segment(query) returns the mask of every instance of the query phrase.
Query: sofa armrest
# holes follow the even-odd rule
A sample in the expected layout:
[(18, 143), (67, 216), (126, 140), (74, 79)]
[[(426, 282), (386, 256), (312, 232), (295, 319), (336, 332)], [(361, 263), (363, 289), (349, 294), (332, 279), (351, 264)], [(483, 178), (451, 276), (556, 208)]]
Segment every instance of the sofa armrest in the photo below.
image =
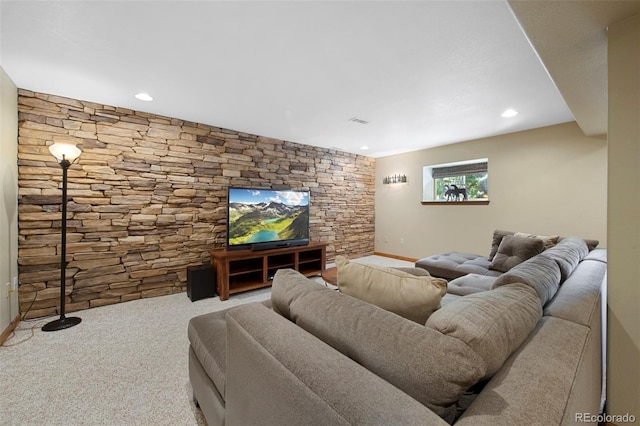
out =
[(246, 304), (227, 313), (227, 360), (226, 419), (228, 424), (414, 424), (447, 425), (442, 419), (417, 401), (278, 314), (261, 304)]

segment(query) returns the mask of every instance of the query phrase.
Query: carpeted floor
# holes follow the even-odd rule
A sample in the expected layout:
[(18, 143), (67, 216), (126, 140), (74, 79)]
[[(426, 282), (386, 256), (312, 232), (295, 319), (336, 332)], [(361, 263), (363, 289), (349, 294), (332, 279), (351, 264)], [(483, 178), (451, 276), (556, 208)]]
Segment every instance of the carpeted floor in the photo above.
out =
[[(82, 323), (72, 328), (55, 332), (41, 332), (40, 327), (55, 318), (20, 323), (15, 333), (0, 349), (0, 425), (202, 425), (206, 423), (199, 409), (194, 406), (188, 374), (187, 347), (187, 325), (190, 317), (246, 303), (262, 301), (270, 297), (270, 288), (232, 295), (229, 300), (222, 302), (217, 297), (191, 302), (185, 293), (148, 299), (144, 299), (67, 314), (82, 317)], [(410, 266), (411, 263), (371, 255), (356, 261), (384, 266)]]

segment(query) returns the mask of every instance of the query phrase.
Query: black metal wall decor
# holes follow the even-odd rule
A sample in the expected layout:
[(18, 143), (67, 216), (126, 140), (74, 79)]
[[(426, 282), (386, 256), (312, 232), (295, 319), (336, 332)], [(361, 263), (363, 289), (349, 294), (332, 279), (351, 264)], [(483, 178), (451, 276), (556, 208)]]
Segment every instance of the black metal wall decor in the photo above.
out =
[(392, 184), (407, 183), (407, 178), (405, 174), (399, 175), (401, 174), (395, 174), (397, 175), (385, 176), (383, 179), (383, 184)]

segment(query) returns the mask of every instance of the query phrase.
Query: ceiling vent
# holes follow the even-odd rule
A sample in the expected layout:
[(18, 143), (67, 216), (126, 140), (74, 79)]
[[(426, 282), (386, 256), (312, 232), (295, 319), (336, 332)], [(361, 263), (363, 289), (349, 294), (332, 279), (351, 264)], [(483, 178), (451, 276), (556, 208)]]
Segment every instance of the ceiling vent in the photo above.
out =
[(369, 122), (365, 120), (355, 117), (353, 117), (348, 120), (359, 124), (368, 124)]

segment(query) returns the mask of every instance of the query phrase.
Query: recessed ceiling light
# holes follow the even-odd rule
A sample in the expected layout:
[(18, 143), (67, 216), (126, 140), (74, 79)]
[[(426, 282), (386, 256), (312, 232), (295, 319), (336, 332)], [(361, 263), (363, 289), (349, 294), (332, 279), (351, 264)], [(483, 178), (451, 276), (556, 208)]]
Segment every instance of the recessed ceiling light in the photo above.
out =
[(519, 112), (513, 109), (506, 109), (501, 115), (502, 117), (507, 118), (513, 117), (517, 115), (518, 113)]
[(135, 93), (135, 98), (142, 101), (153, 101), (154, 99), (153, 97), (146, 93), (137, 93), (136, 95)]
[(362, 150), (368, 150), (369, 148), (368, 146), (364, 145), (359, 148)]

